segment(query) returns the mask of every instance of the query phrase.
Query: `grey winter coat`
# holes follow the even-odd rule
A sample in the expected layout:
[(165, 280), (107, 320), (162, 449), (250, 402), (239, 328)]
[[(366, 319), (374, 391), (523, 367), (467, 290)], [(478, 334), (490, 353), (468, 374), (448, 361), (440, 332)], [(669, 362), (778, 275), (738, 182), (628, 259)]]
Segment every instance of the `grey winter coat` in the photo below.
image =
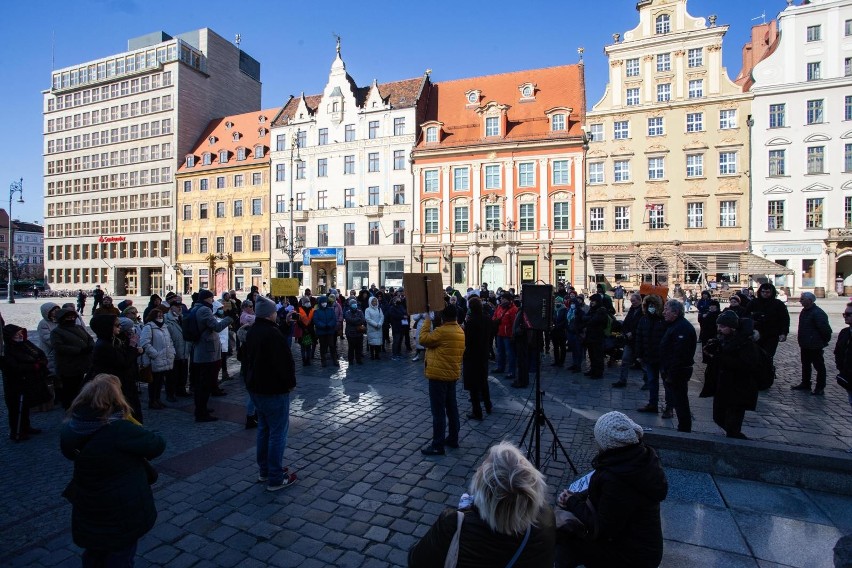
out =
[(172, 369), (174, 364), (175, 350), (170, 335), (165, 323), (160, 327), (153, 321), (146, 324), (143, 328), (139, 342), (139, 346), (143, 349), (142, 360), (142, 367), (150, 365), (152, 372), (164, 372)]
[(226, 317), (218, 322), (211, 309), (207, 304), (202, 302), (193, 305), (193, 310), (198, 309), (196, 317), (200, 332), (200, 338), (198, 342), (193, 343), (192, 357), (193, 363), (210, 363), (218, 361), (222, 358), (220, 337), (219, 332), (229, 326), (233, 321), (231, 317)]
[(828, 345), (831, 338), (832, 332), (826, 313), (816, 305), (812, 305), (810, 308), (802, 310), (799, 316), (798, 333), (798, 343), (801, 348), (806, 349), (822, 349)]
[(170, 311), (165, 314), (165, 325), (169, 332), (175, 352), (175, 360), (184, 360), (189, 358), (190, 344), (183, 339), (183, 333), (179, 316), (174, 316)]
[(37, 327), (37, 334), (40, 348), (44, 351), (48, 361), (48, 370), (50, 375), (56, 375), (56, 363), (55, 352), (52, 346), (51, 339), (51, 332), (58, 326), (57, 322), (48, 319), (49, 312), (55, 308), (61, 308), (56, 303), (48, 302), (41, 305), (40, 310), (42, 318)]
[(384, 321), (384, 315), (378, 304), (378, 298), (372, 297), (369, 301), (369, 306), (365, 312), (365, 317), (367, 325), (367, 337), (368, 345), (373, 346), (378, 346), (382, 345), (382, 328)]

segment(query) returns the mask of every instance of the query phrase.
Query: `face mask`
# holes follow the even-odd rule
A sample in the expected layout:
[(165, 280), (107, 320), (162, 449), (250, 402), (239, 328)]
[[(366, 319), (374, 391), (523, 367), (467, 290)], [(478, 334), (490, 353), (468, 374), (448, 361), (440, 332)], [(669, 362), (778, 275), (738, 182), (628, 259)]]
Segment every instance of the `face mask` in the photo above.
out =
[(321, 308), (325, 308), (327, 305), (328, 304), (324, 302), (320, 302), (319, 304)]
[(354, 303), (350, 303), (350, 308), (354, 310), (355, 309), (357, 308), (357, 303), (353, 302)]
[(310, 308), (310, 302), (306, 302), (301, 305), (305, 308)]
[(656, 307), (652, 306), (649, 306), (647, 310), (649, 314), (655, 314), (656, 312)]

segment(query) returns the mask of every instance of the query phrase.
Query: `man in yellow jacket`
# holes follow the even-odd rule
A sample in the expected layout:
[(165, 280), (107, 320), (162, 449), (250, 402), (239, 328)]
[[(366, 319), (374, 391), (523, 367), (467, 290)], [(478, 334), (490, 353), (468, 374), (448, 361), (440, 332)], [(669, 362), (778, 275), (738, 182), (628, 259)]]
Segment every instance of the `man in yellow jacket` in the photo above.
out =
[[(423, 455), (445, 455), (445, 447), (458, 448), (460, 423), (456, 397), (456, 384), (460, 376), (462, 360), (465, 348), (465, 337), (463, 331), (457, 322), (457, 307), (449, 303), (441, 313), (443, 325), (433, 330), (430, 316), (427, 312), (422, 325), (419, 342), (426, 350), (425, 375), (429, 383), (429, 393), (433, 427), (433, 441), (421, 450)], [(446, 423), (449, 422), (449, 435), (445, 436)]]

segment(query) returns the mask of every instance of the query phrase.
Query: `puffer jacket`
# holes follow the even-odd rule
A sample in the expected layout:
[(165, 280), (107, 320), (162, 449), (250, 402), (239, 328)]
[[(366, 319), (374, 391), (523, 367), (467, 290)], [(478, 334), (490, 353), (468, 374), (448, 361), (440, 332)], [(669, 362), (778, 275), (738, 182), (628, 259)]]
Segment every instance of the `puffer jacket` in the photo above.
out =
[(76, 410), (70, 421), (63, 426), (60, 436), (60, 444), (63, 455), (74, 462), (75, 497), (72, 504), (72, 536), (74, 543), (83, 548), (120, 550), (131, 545), (149, 531), (155, 524), (157, 513), (151, 488), (148, 482), (144, 461), (161, 455), (165, 448), (165, 441), (161, 436), (122, 418), (99, 425), (99, 418), (93, 410), (84, 407)]
[(364, 333), (358, 330), (361, 325), (366, 326), (366, 321), (363, 313), (359, 308), (353, 309), (349, 308), (345, 313), (344, 317), (346, 322), (345, 332), (346, 338), (355, 339), (363, 338)]
[(48, 302), (41, 305), (40, 310), (42, 317), (37, 326), (37, 337), (40, 347), (44, 352), (47, 357), (48, 365), (48, 370), (51, 375), (56, 375), (56, 359), (55, 352), (51, 343), (51, 333), (58, 325), (58, 323), (49, 319), (48, 314), (55, 308), (59, 310), (60, 306), (52, 302)]
[(181, 316), (176, 316), (170, 311), (165, 314), (165, 325), (169, 332), (175, 352), (175, 360), (184, 360), (189, 358), (189, 350), (190, 344), (184, 340), (182, 331)]
[(175, 350), (168, 330), (165, 323), (160, 327), (153, 321), (146, 324), (143, 328), (139, 342), (139, 346), (144, 350), (142, 358), (142, 366), (150, 365), (153, 372), (164, 372), (172, 369), (175, 357)]
[(662, 376), (670, 382), (688, 381), (692, 374), (692, 370), (697, 343), (697, 336), (694, 325), (681, 316), (676, 319), (672, 323), (668, 324), (661, 340), (659, 349), (660, 359), (660, 368)]
[(428, 380), (455, 381), (460, 378), (462, 360), (465, 349), (465, 337), (463, 331), (456, 321), (446, 322), (436, 329), (432, 329), (432, 319), (424, 319), (420, 332), (419, 343), (427, 349), (425, 361), (425, 375)]
[(192, 309), (197, 311), (196, 318), (200, 332), (200, 339), (193, 344), (193, 363), (197, 364), (202, 363), (209, 363), (219, 361), (222, 357), (221, 340), (220, 342), (219, 332), (228, 327), (233, 320), (228, 317), (217, 321), (211, 309), (207, 304), (202, 302), (194, 304)]
[(832, 332), (826, 313), (816, 305), (812, 305), (810, 308), (802, 310), (799, 316), (798, 335), (798, 343), (802, 348), (809, 349), (822, 349), (827, 346), (831, 338)]
[[(788, 309), (784, 303), (777, 299), (777, 291), (772, 283), (766, 282), (759, 287), (756, 298), (749, 303), (746, 314), (754, 321), (754, 327), (762, 336), (774, 336), (776, 340), (778, 335), (789, 335), (790, 319)], [(766, 289), (771, 290), (771, 298), (763, 298), (762, 293)]]
[(705, 384), (701, 396), (714, 395), (716, 404), (726, 407), (739, 407), (755, 411), (758, 398), (757, 376), (759, 371), (759, 348), (752, 338), (752, 334), (740, 330), (729, 338), (720, 335), (718, 347), (714, 349), (712, 344), (708, 345), (709, 362), (705, 370)]
[[(590, 537), (583, 547), (589, 552), (590, 558), (586, 559), (589, 566), (648, 568), (659, 566), (663, 552), (663, 536), (661, 526), (660, 503), (667, 497), (668, 485), (664, 471), (654, 450), (640, 442), (629, 446), (602, 451), (591, 461), (595, 471), (591, 478), (588, 491), (572, 495), (568, 500), (566, 509), (575, 514), (589, 530)], [(587, 499), (595, 509), (585, 504)]]
[(50, 342), (55, 353), (57, 374), (61, 377), (71, 377), (84, 375), (89, 371), (92, 361), (92, 354), (94, 347), (94, 340), (84, 328), (75, 323), (58, 325), (51, 333)]
[(511, 338), (513, 333), (513, 327), (518, 308), (511, 302), (507, 308), (501, 305), (496, 309), (493, 319), (497, 324), (497, 336), (502, 337), (507, 337)]
[(317, 336), (322, 336), (335, 335), (337, 328), (337, 318), (333, 308), (327, 305), (325, 308), (315, 307), (313, 319), (314, 326)]
[[(507, 566), (520, 547), (525, 535), (506, 535), (494, 532), (482, 518), (475, 506), (460, 510), (464, 515), (459, 541), (458, 566), (468, 568), (490, 568)], [(409, 568), (440, 568), (444, 566), (446, 555), (458, 525), (457, 509), (451, 508), (444, 511), (430, 529), (409, 552), (408, 561)], [(549, 507), (543, 507), (539, 512), (531, 528), (529, 540), (512, 568), (551, 568), (554, 564), (554, 555), (556, 535), (554, 513)]]
[(365, 317), (367, 325), (367, 337), (368, 345), (374, 346), (378, 346), (382, 345), (382, 327), (384, 323), (384, 315), (382, 311), (377, 298), (371, 297), (369, 301), (369, 306), (365, 313)]

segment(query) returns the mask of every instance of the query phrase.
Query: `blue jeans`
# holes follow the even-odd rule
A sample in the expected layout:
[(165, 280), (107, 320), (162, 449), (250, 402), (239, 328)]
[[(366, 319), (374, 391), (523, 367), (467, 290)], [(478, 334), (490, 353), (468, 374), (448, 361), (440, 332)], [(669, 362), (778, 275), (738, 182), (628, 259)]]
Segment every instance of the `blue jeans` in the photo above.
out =
[(259, 474), (263, 476), (268, 476), (269, 485), (281, 484), (283, 480), (283, 455), (285, 450), (289, 428), (289, 420), (290, 398), (289, 394), (277, 395), (263, 395), (251, 392), (251, 397), (257, 409), (258, 423), (256, 442), (256, 451)]
[[(445, 443), (454, 446), (458, 445), (460, 422), (456, 396), (456, 381), (429, 380), (429, 389), (430, 405), (432, 414), (433, 434), (432, 447), (439, 450), (444, 448)], [(449, 424), (449, 433), (445, 438), (445, 431), (448, 420)]]
[(514, 346), (510, 337), (496, 336), (498, 352), (497, 355), (497, 369), (510, 375), (514, 375), (515, 371), (516, 361)]
[(573, 332), (569, 332), (567, 336), (567, 350), (571, 352), (572, 356), (572, 367), (581, 369), (584, 357), (582, 341), (579, 335)]
[[(649, 404), (653, 406), (659, 406), (660, 369), (659, 363), (647, 363), (643, 362), (642, 365), (649, 388)], [(665, 402), (667, 409), (671, 404), (671, 397), (668, 386), (664, 384)]]
[(252, 416), (256, 414), (256, 408), (253, 400), (251, 396), (249, 393), (246, 406), (246, 412), (248, 416)]
[(82, 568), (132, 568), (134, 565), (134, 560), (137, 549), (138, 540), (131, 545), (121, 550), (115, 551), (109, 551), (85, 549), (82, 555)]
[(619, 381), (623, 383), (627, 381), (628, 376), (630, 368), (633, 363), (634, 358), (632, 345), (628, 344), (625, 344), (621, 361), (621, 365)]

